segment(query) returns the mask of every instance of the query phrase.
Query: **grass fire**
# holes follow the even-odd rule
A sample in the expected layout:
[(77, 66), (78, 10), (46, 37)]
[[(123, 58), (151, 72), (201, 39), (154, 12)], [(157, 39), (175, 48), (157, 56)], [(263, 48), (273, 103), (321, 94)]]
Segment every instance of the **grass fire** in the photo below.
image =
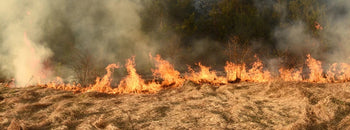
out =
[(27, 129), (180, 129), (350, 129), (350, 38), (350, 2), (338, 0), (289, 0), (285, 1), (227, 0), (115, 0), (96, 1), (92, 0), (76, 1), (63, 0), (59, 1), (27, 1), (13, 0), (0, 2), (0, 129), (16, 130)]

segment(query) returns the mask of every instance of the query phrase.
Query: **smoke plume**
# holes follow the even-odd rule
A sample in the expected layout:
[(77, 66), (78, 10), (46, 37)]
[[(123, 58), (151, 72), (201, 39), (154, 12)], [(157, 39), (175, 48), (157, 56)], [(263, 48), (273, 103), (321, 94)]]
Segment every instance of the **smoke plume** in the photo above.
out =
[[(307, 21), (314, 23), (313, 27), (308, 27), (306, 21), (288, 21), (286, 20), (288, 13), (285, 9), (287, 7), (280, 7), (282, 16), (281, 20), (283, 24), (276, 27), (274, 32), (274, 36), (277, 42), (277, 47), (279, 50), (286, 51), (286, 50), (296, 55), (300, 56), (304, 56), (309, 53), (316, 58), (321, 60), (326, 63), (343, 62), (349, 62), (349, 56), (350, 52), (349, 45), (350, 13), (350, 2), (342, 0), (326, 0), (328, 1), (320, 2), (324, 5), (321, 6), (322, 11), (317, 10), (320, 15), (313, 21)], [(315, 31), (310, 31), (313, 29)]]
[[(224, 64), (225, 57), (223, 53), (226, 43), (219, 42), (208, 38), (204, 38), (200, 35), (186, 40), (177, 37), (175, 29), (181, 29), (181, 19), (177, 21), (169, 19), (166, 16), (171, 14), (160, 12), (160, 18), (147, 18), (154, 19), (156, 25), (149, 26), (147, 34), (143, 29), (142, 19), (150, 15), (142, 15), (148, 1), (136, 0), (63, 0), (56, 1), (44, 0), (32, 1), (10, 0), (2, 0), (0, 4), (0, 71), (9, 78), (14, 78), (18, 86), (29, 85), (40, 80), (44, 81), (59, 75), (65, 79), (69, 78), (74, 80), (80, 78), (84, 79), (94, 78), (101, 75), (100, 72), (104, 73), (104, 68), (107, 64), (120, 62), (124, 64), (126, 59), (135, 56), (138, 72), (150, 72), (151, 62), (147, 54), (161, 53), (168, 60), (172, 62), (185, 62), (181, 65), (201, 62), (215, 67), (216, 64)], [(303, 56), (310, 52), (313, 57), (330, 62), (349, 61), (350, 50), (349, 46), (350, 14), (350, 2), (343, 0), (327, 0), (322, 3), (327, 6), (323, 17), (319, 17), (310, 22), (319, 22), (322, 28), (315, 31), (310, 31), (310, 24), (301, 18), (294, 21), (288, 21), (288, 4), (272, 0), (263, 1), (254, 0), (257, 10), (264, 11), (269, 8), (273, 8), (273, 12), (280, 15), (281, 23), (274, 28), (271, 34), (278, 50), (282, 51), (286, 50), (296, 55)], [(193, 0), (191, 4), (195, 11), (195, 16), (209, 14), (219, 0)], [(158, 2), (165, 11), (173, 9), (160, 2)], [(169, 26), (173, 26), (174, 30), (167, 31), (161, 35), (162, 30), (167, 30)], [(253, 48), (257, 48), (256, 44), (252, 44)], [(75, 72), (82, 72), (79, 74), (72, 74)], [(179, 16), (172, 14), (173, 18)], [(148, 31), (153, 29), (157, 31)]]
[[(15, 78), (17, 86), (22, 86), (29, 85), (35, 81), (48, 79), (57, 74), (70, 75), (74, 69), (70, 63), (83, 62), (90, 65), (89, 71), (100, 68), (104, 68), (108, 64), (122, 61), (135, 55), (139, 66), (147, 65), (148, 53), (153, 52), (156, 47), (150, 40), (148, 36), (141, 31), (141, 20), (139, 14), (143, 7), (139, 0), (107, 0), (103, 1), (89, 0), (82, 0), (72, 1), (68, 0), (52, 1), (45, 0), (35, 1), (28, 1), (12, 0), (10, 1), (2, 1), (0, 4), (1, 47), (0, 51), (1, 65), (1, 70), (5, 72), (8, 78)], [(62, 72), (51, 72), (59, 69)]]
[(328, 26), (324, 27), (324, 31), (322, 34), (323, 38), (324, 36), (331, 47), (332, 51), (328, 54), (329, 60), (329, 61), (334, 62), (349, 62), (350, 60), (350, 36), (350, 1), (342, 0), (331, 0), (333, 1), (328, 1), (329, 7), (327, 11), (327, 18), (322, 20), (323, 23), (327, 23)]
[(17, 85), (22, 86), (31, 84), (34, 80), (39, 78), (43, 78), (50, 75), (50, 71), (45, 68), (43, 64), (44, 60), (52, 55), (51, 50), (45, 46), (44, 42), (40, 41), (43, 34), (44, 29), (41, 25), (45, 19), (48, 14), (47, 12), (48, 8), (46, 1), (35, 2), (15, 0), (9, 1), (2, 1), (0, 4), (0, 19), (1, 23), (0, 24), (2, 29), (1, 32), (1, 50), (0, 48), (1, 56), (1, 69), (16, 79)]

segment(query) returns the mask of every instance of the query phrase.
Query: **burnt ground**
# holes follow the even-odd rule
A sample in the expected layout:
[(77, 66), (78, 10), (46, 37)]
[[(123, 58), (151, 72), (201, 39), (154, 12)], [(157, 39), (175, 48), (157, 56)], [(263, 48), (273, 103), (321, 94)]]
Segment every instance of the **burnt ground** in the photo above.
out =
[(143, 94), (111, 95), (93, 92), (74, 94), (70, 92), (37, 87), (17, 88), (7, 88), (0, 85), (0, 129), (58, 129), (62, 130), (69, 129), (191, 129), (285, 129), (350, 129), (350, 83), (319, 84), (313, 83), (280, 82), (262, 83), (242, 83), (217, 86), (205, 84), (199, 85), (187, 81), (184, 86), (177, 88), (163, 90), (156, 94)]

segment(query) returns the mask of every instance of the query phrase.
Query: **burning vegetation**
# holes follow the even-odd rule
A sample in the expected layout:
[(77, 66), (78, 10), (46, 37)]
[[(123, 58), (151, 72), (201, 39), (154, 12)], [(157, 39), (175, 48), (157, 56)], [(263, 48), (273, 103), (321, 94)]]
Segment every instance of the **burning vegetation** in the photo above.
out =
[[(116, 2), (100, 2), (92, 9), (87, 5), (78, 2), (66, 3), (69, 1), (55, 2), (45, 2), (41, 4), (30, 2), (21, 6), (20, 1), (8, 2), (2, 2), (4, 6), (0, 13), (5, 17), (0, 19), (4, 28), (0, 39), (1, 47), (1, 69), (0, 73), (8, 82), (8, 86), (15, 86), (20, 87), (34, 85), (58, 89), (80, 92), (87, 92), (94, 91), (111, 94), (132, 93), (155, 93), (164, 88), (182, 86), (185, 81), (191, 81), (197, 84), (207, 84), (219, 85), (242, 82), (269, 82), (277, 80), (288, 81), (326, 83), (345, 82), (349, 80), (349, 68), (346, 45), (348, 32), (339, 28), (347, 28), (347, 13), (340, 13), (344, 19), (326, 22), (326, 16), (338, 17), (332, 9), (344, 4), (344, 9), (348, 9), (348, 2), (330, 2), (319, 3), (315, 1), (303, 2), (289, 1), (285, 3), (278, 1), (262, 3), (256, 1), (244, 2), (239, 0), (229, 1), (215, 1), (207, 2), (200, 0), (193, 0), (185, 2), (168, 0), (164, 1), (153, 0), (141, 1), (131, 1), (124, 0)], [(315, 10), (312, 15), (307, 13), (309, 9), (301, 8), (310, 6)], [(126, 60), (125, 67), (118, 64), (109, 64)], [(325, 37), (330, 34), (340, 37), (335, 38)], [(148, 57), (147, 53), (160, 55)], [(270, 63), (277, 58), (280, 63)], [(188, 71), (183, 69), (186, 64)], [(190, 66), (197, 61), (196, 66)], [(11, 7), (18, 9), (14, 12)], [(314, 59), (313, 56), (321, 60)]]
[[(189, 72), (188, 72), (182, 76), (179, 71), (175, 70), (173, 65), (168, 62), (169, 61), (164, 60), (157, 54), (155, 58), (150, 54), (150, 58), (154, 60), (156, 69), (152, 69), (154, 78), (147, 83), (136, 71), (135, 66), (135, 61), (134, 57), (128, 59), (125, 65), (128, 75), (120, 81), (119, 85), (112, 85), (113, 77), (112, 77), (114, 69), (120, 69), (121, 67), (117, 64), (111, 64), (106, 67), (106, 73), (102, 78), (98, 77), (96, 78), (95, 83), (87, 86), (83, 86), (78, 83), (65, 83), (62, 78), (58, 77), (53, 81), (46, 81), (46, 79), (40, 79), (37, 83), (38, 86), (62, 90), (78, 92), (97, 92), (111, 94), (134, 93), (155, 93), (164, 88), (182, 86), (185, 81), (190, 81), (199, 84), (223, 85), (231, 83), (248, 82), (260, 82), (285, 81), (321, 83), (335, 83), (333, 82), (341, 83), (348, 82), (350, 78), (349, 75), (350, 65), (345, 63), (335, 63), (330, 66), (328, 71), (324, 71), (322, 68), (322, 63), (308, 55), (307, 56), (306, 64), (309, 70), (309, 73), (303, 72), (302, 68), (296, 69), (288, 69), (280, 68), (278, 76), (272, 76), (270, 72), (266, 69), (264, 69), (262, 62), (255, 55), (256, 60), (251, 66), (236, 64), (231, 62), (227, 62), (224, 68), (226, 74), (218, 76), (216, 70), (210, 70), (211, 68), (198, 63), (199, 70), (195, 71), (192, 67), (188, 67)], [(9, 83), (5, 86), (11, 86)]]
[[(267, 1), (249, 0), (117, 0), (101, 1), (91, 0), (29, 1), (13, 0), (9, 1), (3, 0), (0, 5), (0, 105), (6, 107), (0, 107), (0, 127), (24, 129), (24, 123), (16, 119), (30, 116), (34, 120), (49, 119), (28, 127), (35, 129), (49, 129), (57, 126), (44, 127), (50, 124), (65, 124), (64, 129), (72, 128), (93, 129), (115, 128), (111, 122), (122, 119), (118, 127), (128, 129), (146, 128), (154, 129), (167, 125), (167, 119), (171, 120), (171, 116), (179, 116), (173, 122), (194, 123), (185, 128), (193, 126), (218, 126), (213, 128), (245, 129), (268, 128), (282, 129), (323, 128), (339, 129), (348, 127), (350, 104), (349, 98), (350, 66), (350, 2), (342, 0), (271, 0)], [(114, 103), (120, 106), (120, 111), (112, 108)], [(88, 128), (78, 124), (94, 124)], [(163, 119), (163, 124), (151, 124)], [(117, 97), (130, 102), (124, 104)], [(111, 113), (116, 114), (111, 118), (106, 117)], [(87, 117), (98, 121), (86, 121)], [(97, 98), (108, 99), (106, 103)], [(50, 117), (42, 116), (50, 112)], [(183, 129), (174, 125), (173, 129)], [(148, 115), (157, 119), (148, 119)], [(111, 110), (101, 115), (106, 109)], [(100, 117), (89, 117), (97, 114)], [(99, 102), (105, 106), (98, 106)], [(137, 126), (134, 121), (142, 125)], [(139, 112), (133, 116), (134, 111)]]

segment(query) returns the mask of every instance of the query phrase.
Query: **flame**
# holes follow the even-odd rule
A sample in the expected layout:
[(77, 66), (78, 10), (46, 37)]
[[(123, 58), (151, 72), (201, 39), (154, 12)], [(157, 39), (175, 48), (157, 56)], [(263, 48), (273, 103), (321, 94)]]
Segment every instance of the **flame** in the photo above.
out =
[(226, 84), (227, 82), (226, 78), (219, 76), (216, 75), (216, 71), (210, 71), (210, 67), (203, 66), (199, 61), (198, 66), (200, 67), (200, 71), (199, 72), (195, 72), (190, 66), (188, 68), (190, 72), (190, 75), (185, 76), (186, 78), (187, 79), (192, 81), (198, 84), (204, 83), (219, 84)]
[(336, 63), (332, 64), (329, 68), (329, 69), (327, 73), (327, 81), (331, 82), (335, 82), (336, 80), (337, 68), (338, 64)]
[(226, 73), (227, 75), (227, 79), (230, 81), (235, 81), (238, 79), (240, 79), (244, 81), (259, 82), (265, 82), (269, 81), (271, 76), (269, 71), (264, 71), (262, 62), (256, 57), (257, 59), (257, 61), (253, 63), (252, 68), (247, 71), (246, 69), (246, 65), (245, 64), (241, 65), (237, 65), (231, 62), (227, 62), (225, 68)]
[(308, 81), (311, 82), (324, 82), (327, 80), (321, 75), (323, 74), (323, 70), (321, 64), (322, 64), (321, 61), (315, 60), (317, 59), (312, 58), (310, 54), (308, 54), (307, 57), (306, 63), (310, 70), (309, 78)]
[(81, 90), (81, 86), (80, 84), (76, 84), (70, 85), (72, 84), (66, 84), (64, 83), (62, 78), (58, 77), (55, 78), (57, 79), (53, 81), (45, 84), (41, 84), (39, 81), (39, 86), (50, 88), (62, 90), (69, 91), (79, 91)]
[(248, 79), (247, 80), (255, 82), (265, 82), (269, 81), (271, 76), (270, 77), (270, 72), (268, 71), (264, 71), (263, 69), (263, 65), (260, 59), (255, 56), (257, 59), (257, 61), (253, 63), (253, 65), (251, 69), (250, 68), (247, 74)]
[(163, 60), (160, 56), (161, 55), (155, 55), (157, 56), (153, 58), (151, 55), (149, 56), (155, 60), (155, 67), (156, 65), (157, 69), (153, 70), (153, 76), (161, 78), (165, 81), (162, 82), (162, 86), (179, 86), (183, 84), (184, 80), (184, 79), (181, 78), (180, 74), (181, 73), (174, 69), (174, 68), (172, 64), (171, 64), (167, 61)]
[[(42, 51), (38, 51), (38, 47), (33, 43), (32, 39), (30, 39), (30, 35), (28, 34), (26, 29), (23, 33), (23, 50), (20, 51), (29, 51), (26, 54), (22, 53), (19, 54), (19, 57), (15, 58), (16, 60), (16, 67), (15, 67), (17, 70), (15, 75), (16, 77), (16, 82), (18, 86), (26, 86), (35, 84), (35, 81), (44, 79), (48, 79), (51, 75), (51, 69), (48, 65), (48, 62), (42, 61), (48, 59), (43, 59), (43, 58), (40, 53)], [(27, 11), (25, 15), (30, 16), (31, 15), (31, 11)], [(31, 20), (29, 18), (29, 24), (31, 24)]]
[(130, 58), (132, 59), (128, 59), (126, 65), (127, 71), (129, 75), (121, 81), (118, 87), (119, 88), (115, 90), (115, 93), (139, 93), (144, 92), (153, 93), (159, 91), (161, 88), (161, 86), (153, 81), (152, 83), (146, 84), (139, 74), (138, 75), (135, 68), (135, 64), (134, 57)]
[(314, 25), (315, 29), (319, 30), (323, 30), (323, 28), (320, 23), (319, 23), (316, 21), (315, 20)]
[(345, 63), (341, 63), (340, 66), (339, 70), (336, 72), (338, 72), (336, 76), (337, 76), (336, 78), (341, 81), (344, 82), (350, 81), (350, 74), (349, 76), (350, 72), (350, 64)]
[(115, 64), (110, 64), (105, 68), (107, 72), (107, 73), (102, 79), (99, 77), (96, 78), (96, 83), (88, 88), (86, 91), (95, 91), (105, 93), (113, 93), (113, 88), (112, 90), (111, 85), (112, 77), (111, 79), (112, 73), (114, 70), (115, 69), (119, 68), (119, 65)]
[[(350, 64), (344, 63), (337, 63), (331, 64), (328, 70), (325, 74), (322, 68), (322, 63), (308, 55), (307, 56), (306, 64), (310, 71), (307, 79), (303, 79), (302, 69), (289, 69), (279, 68), (279, 76), (272, 77), (269, 71), (264, 70), (262, 62), (259, 58), (253, 63), (249, 70), (246, 64), (236, 64), (231, 62), (227, 62), (225, 67), (226, 77), (218, 76), (215, 70), (209, 70), (212, 68), (202, 65), (199, 61), (198, 65), (200, 69), (198, 72), (194, 71), (189, 65), (189, 72), (182, 78), (180, 72), (174, 69), (174, 66), (167, 61), (162, 59), (158, 54), (154, 57), (150, 56), (154, 60), (156, 69), (152, 69), (154, 78), (150, 83), (145, 83), (145, 80), (136, 72), (135, 65), (135, 57), (128, 59), (126, 64), (125, 64), (128, 74), (125, 78), (120, 81), (118, 87), (114, 88), (111, 86), (112, 80), (112, 74), (115, 68), (116, 69), (121, 67), (117, 64), (111, 64), (106, 67), (106, 74), (101, 78), (97, 77), (95, 83), (86, 87), (80, 85), (75, 83), (71, 84), (66, 84), (62, 78), (58, 77), (54, 80), (50, 82), (37, 81), (39, 86), (43, 87), (76, 92), (89, 92), (93, 91), (111, 94), (134, 93), (155, 93), (167, 86), (176, 87), (182, 85), (187, 79), (198, 84), (207, 83), (217, 85), (231, 83), (235, 81), (260, 82), (267, 82), (276, 79), (280, 79), (284, 81), (313, 82), (319, 83), (334, 82), (346, 82), (350, 81)], [(13, 80), (4, 86), (9, 86), (14, 83), (14, 78)], [(156, 82), (158, 78), (162, 79), (162, 82)]]
[(302, 77), (301, 75), (302, 69), (286, 69), (280, 68), (279, 70), (280, 74), (280, 78), (284, 81), (302, 81)]
[(327, 72), (327, 81), (330, 82), (345, 82), (350, 81), (350, 75), (349, 77), (350, 71), (350, 64), (342, 63), (336, 63), (332, 64)]
[[(10, 81), (3, 83), (1, 83), (5, 86), (3, 87), (13, 88), (11, 87), (16, 87), (15, 83), (15, 79), (13, 77)], [(2, 84), (0, 84), (0, 85), (1, 85)]]
[(228, 81), (237, 81), (238, 79), (242, 79), (242, 71), (244, 76), (246, 75), (245, 65), (234, 64), (234, 63), (227, 61), (226, 64), (227, 65), (223, 68), (225, 68), (226, 76)]

